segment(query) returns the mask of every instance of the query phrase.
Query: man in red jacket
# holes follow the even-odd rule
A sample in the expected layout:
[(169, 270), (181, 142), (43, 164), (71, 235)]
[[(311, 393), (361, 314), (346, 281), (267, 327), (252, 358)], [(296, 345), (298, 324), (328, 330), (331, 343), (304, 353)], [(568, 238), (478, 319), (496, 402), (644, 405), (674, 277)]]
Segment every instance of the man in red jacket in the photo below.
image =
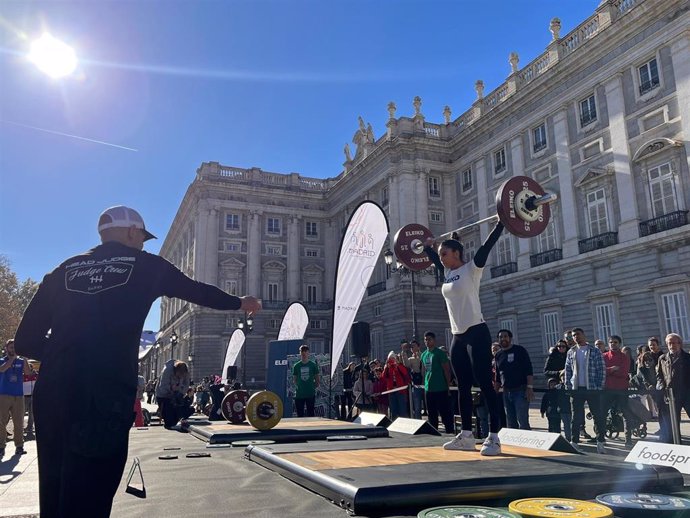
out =
[(631, 430), (631, 420), (634, 419), (629, 410), (628, 403), (628, 399), (630, 358), (621, 351), (621, 336), (613, 335), (608, 338), (609, 350), (603, 354), (606, 370), (604, 393), (602, 395), (602, 412), (606, 415), (611, 408), (615, 407), (623, 413), (625, 425), (626, 446), (632, 447)]

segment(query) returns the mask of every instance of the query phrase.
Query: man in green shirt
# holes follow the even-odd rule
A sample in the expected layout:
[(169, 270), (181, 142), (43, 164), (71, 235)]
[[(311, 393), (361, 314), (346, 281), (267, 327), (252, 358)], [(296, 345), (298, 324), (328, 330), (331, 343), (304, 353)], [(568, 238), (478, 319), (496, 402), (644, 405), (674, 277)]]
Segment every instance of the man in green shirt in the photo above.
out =
[(309, 359), (309, 347), (306, 345), (301, 345), (299, 349), (301, 359), (293, 366), (293, 379), (296, 386), (295, 403), (296, 412), (299, 417), (313, 417), (314, 413), (316, 389), (319, 383), (319, 370), (317, 364), (313, 361)]
[(428, 415), (428, 421), (434, 428), (438, 429), (438, 422), (439, 412), (443, 421), (446, 433), (454, 433), (454, 427), (453, 416), (450, 408), (449, 393), (449, 386), (451, 378), (449, 360), (447, 354), (436, 347), (435, 334), (428, 330), (424, 336), (424, 341), (427, 348), (421, 355), (421, 361), (424, 373), (424, 382)]

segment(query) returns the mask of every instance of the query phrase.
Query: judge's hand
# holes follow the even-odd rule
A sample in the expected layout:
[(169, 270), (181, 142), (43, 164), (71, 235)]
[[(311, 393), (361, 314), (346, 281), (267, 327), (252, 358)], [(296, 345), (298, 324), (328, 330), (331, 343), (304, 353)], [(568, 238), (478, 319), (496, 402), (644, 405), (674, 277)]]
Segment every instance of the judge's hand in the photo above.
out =
[(255, 297), (251, 296), (245, 296), (240, 298), (241, 302), (240, 310), (246, 311), (249, 317), (262, 309), (262, 305), (260, 300)]

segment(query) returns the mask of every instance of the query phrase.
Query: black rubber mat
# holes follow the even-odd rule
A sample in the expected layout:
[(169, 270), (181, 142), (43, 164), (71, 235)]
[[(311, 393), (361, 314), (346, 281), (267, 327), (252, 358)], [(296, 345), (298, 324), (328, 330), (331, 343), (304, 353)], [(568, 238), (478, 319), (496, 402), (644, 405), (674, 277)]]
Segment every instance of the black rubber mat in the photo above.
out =
[(369, 437), (388, 437), (389, 433), (386, 428), (378, 426), (367, 426), (359, 424), (316, 417), (311, 418), (283, 418), (276, 427), (268, 430), (256, 430), (246, 423), (237, 425), (219, 421), (209, 421), (189, 422), (185, 429), (196, 437), (211, 444), (228, 444), (236, 441), (257, 440), (272, 440), (278, 442), (294, 442), (324, 440), (328, 437), (343, 435), (355, 435)]

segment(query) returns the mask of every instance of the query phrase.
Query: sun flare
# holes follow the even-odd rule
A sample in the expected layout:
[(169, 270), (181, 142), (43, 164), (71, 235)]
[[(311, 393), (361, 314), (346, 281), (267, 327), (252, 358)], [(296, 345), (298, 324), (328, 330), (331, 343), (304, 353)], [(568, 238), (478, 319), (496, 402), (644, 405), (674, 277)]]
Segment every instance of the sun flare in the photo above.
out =
[(44, 33), (41, 37), (32, 43), (28, 58), (32, 62), (42, 71), (53, 78), (58, 78), (66, 76), (70, 74), (76, 69), (77, 63), (76, 55), (73, 49), (65, 43), (55, 38), (48, 33)]

